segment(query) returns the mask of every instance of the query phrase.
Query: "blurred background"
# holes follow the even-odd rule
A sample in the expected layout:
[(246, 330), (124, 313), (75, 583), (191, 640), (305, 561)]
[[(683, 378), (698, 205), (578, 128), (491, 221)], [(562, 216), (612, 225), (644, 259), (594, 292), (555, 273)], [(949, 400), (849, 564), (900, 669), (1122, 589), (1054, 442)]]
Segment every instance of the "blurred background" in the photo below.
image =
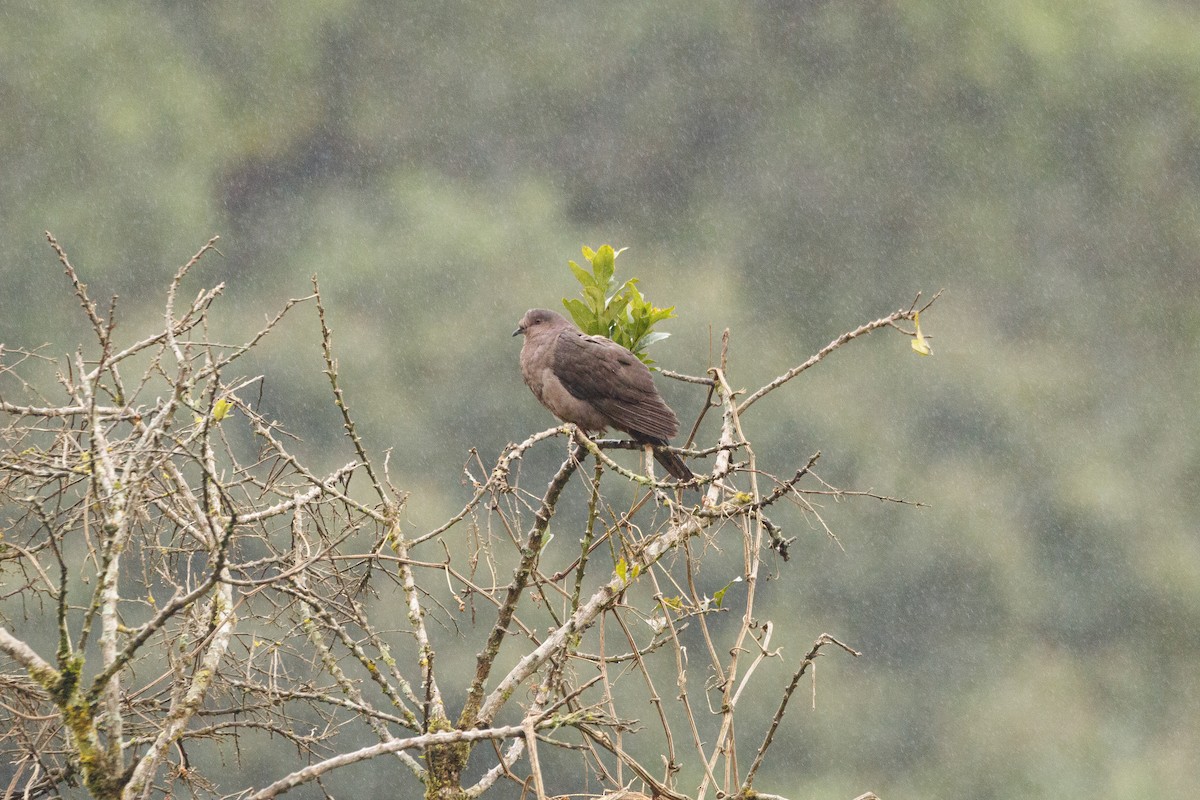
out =
[[(216, 232), (222, 256), (205, 258), (185, 293), (225, 280), (222, 337), (240, 342), (317, 274), (326, 297), (347, 393), (373, 452), (392, 448), (392, 478), (408, 492), (412, 530), (440, 522), (469, 496), (460, 474), (473, 446), (485, 460), (552, 422), (520, 382), (513, 326), (526, 307), (555, 306), (578, 289), (565, 266), (583, 244), (625, 246), (617, 278), (636, 276), (649, 299), (678, 310), (652, 355), (665, 368), (701, 374), (731, 328), (730, 380), (752, 391), (842, 333), (944, 287), (945, 295), (921, 321), (936, 354), (921, 360), (891, 331), (855, 342), (756, 407), (747, 432), (765, 466), (787, 474), (818, 448), (826, 480), (929, 504), (924, 510), (860, 499), (823, 509), (841, 547), (794, 515), (792, 561), (774, 564), (761, 615), (787, 624), (791, 659), (827, 631), (866, 653), (822, 660), (816, 706), (798, 701), (756, 786), (796, 797), (910, 796), (991, 798), (1188, 796), (1200, 777), (1200, 541), (1198, 537), (1200, 333), (1200, 7), (1173, 0), (824, 2), (661, 3), (119, 2), (0, 3), (0, 341), (66, 355), (88, 337), (86, 324), (42, 232), (57, 236), (97, 299), (121, 296), (121, 334), (131, 338), (159, 323), (168, 277)], [(299, 435), (320, 468), (350, 460), (322, 373), (315, 311), (302, 308), (243, 370), (266, 374), (263, 411)], [(659, 378), (669, 401), (690, 422), (704, 396)], [(391, 761), (361, 779), (385, 788), (394, 777)], [(763, 683), (763, 715), (773, 710), (777, 690)]]

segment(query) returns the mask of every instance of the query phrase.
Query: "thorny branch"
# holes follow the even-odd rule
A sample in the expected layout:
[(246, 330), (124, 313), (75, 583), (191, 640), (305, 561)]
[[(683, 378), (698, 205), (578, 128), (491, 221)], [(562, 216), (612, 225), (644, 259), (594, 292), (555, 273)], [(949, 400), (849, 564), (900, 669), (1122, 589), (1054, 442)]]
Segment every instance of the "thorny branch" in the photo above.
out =
[(897, 325), (901, 321), (912, 321), (918, 313), (922, 312), (932, 305), (941, 295), (941, 290), (920, 309), (916, 307), (921, 298), (919, 293), (908, 310), (900, 309), (886, 316), (867, 323), (851, 331), (844, 333), (826, 345), (804, 362), (790, 369), (753, 393), (740, 404), (738, 411), (741, 415), (757, 400), (791, 380), (803, 372), (819, 363), (830, 354), (851, 341), (884, 327), (892, 327), (910, 336), (916, 335), (912, 332), (904, 331)]
[(771, 744), (785, 713), (787, 705), (799, 682), (809, 667), (813, 666), (822, 646), (833, 644), (857, 658), (863, 654), (823, 632), (818, 638), (809, 652), (802, 660), (799, 667), (794, 673), (789, 683), (785, 688), (779, 705), (762, 743), (758, 749), (742, 785), (741, 794), (746, 794), (750, 790), (754, 777), (762, 763), (766, 753)]
[[(337, 781), (343, 767), (385, 755), (430, 798), (480, 798), (504, 778), (542, 799), (570, 780), (570, 791), (626, 791), (633, 784), (663, 798), (769, 797), (753, 787), (800, 679), (826, 644), (855, 650), (824, 633), (800, 662), (746, 770), (743, 704), (761, 679), (760, 664), (786, 656), (796, 633), (789, 622), (764, 620), (757, 601), (764, 555), (789, 553), (780, 522), (787, 514), (817, 515), (811, 496), (896, 498), (832, 487), (814, 473), (819, 452), (782, 478), (763, 473), (742, 422), (753, 405), (856, 338), (915, 319), (918, 302), (841, 335), (807, 359), (742, 399), (732, 387), (726, 330), (719, 360), (702, 378), (669, 372), (704, 400), (681, 452), (702, 477), (685, 487), (655, 480), (618, 461), (632, 442), (590, 439), (568, 425), (544, 430), (504, 449), (489, 468), (475, 451), (465, 471), (469, 496), (456, 514), (422, 532), (401, 524), (406, 500), (359, 431), (339, 374), (331, 319), (314, 278), (312, 295), (289, 300), (239, 345), (218, 344), (207, 335), (223, 284), (198, 291), (190, 304), (179, 301), (185, 282), (215, 249), (216, 236), (179, 268), (167, 287), (161, 327), (118, 344), (116, 297), (103, 315), (60, 244), (47, 234), (95, 340), (64, 363), (55, 398), (21, 375), (31, 351), (0, 348), (0, 509), (0, 654), (0, 756), (16, 767), (3, 796), (51, 796), (80, 783), (95, 798), (148, 797), (182, 781), (195, 796), (274, 797), (308, 783)], [(308, 300), (315, 301), (324, 368), (353, 459), (332, 471), (311, 467), (299, 444), (245, 395), (262, 377), (227, 377), (243, 355), (258, 347)], [(274, 746), (280, 777), (260, 789), (197, 743), (228, 742)], [(564, 436), (570, 449), (555, 469), (543, 469), (541, 455)], [(468, 759), (484, 768), (471, 786), (464, 784)], [(377, 743), (346, 745), (355, 729)], [(673, 680), (674, 698), (660, 693)]]

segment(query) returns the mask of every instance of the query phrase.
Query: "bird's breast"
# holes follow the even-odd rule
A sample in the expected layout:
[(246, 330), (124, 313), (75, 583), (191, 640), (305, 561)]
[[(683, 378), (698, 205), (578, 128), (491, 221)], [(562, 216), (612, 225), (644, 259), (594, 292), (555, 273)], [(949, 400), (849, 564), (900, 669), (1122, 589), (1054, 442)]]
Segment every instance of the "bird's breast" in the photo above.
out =
[(561, 420), (575, 424), (587, 431), (594, 432), (603, 431), (608, 425), (608, 418), (590, 403), (573, 396), (551, 368), (545, 368), (537, 377), (537, 387), (530, 383), (531, 388), (545, 407)]

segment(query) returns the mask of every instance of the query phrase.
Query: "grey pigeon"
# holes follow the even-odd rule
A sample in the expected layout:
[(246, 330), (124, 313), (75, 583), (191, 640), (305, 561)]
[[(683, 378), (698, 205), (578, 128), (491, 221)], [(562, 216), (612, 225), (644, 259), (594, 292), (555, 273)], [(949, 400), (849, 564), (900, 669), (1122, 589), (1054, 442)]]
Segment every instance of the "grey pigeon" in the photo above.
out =
[(636, 441), (654, 446), (655, 459), (676, 479), (689, 482), (695, 476), (678, 455), (661, 448), (678, 433), (678, 418), (658, 392), (648, 369), (631, 351), (605, 337), (586, 335), (561, 314), (545, 309), (531, 309), (524, 315), (513, 335), (525, 335), (520, 361), (523, 378), (541, 404), (562, 421), (574, 424), (589, 433), (600, 433), (610, 427), (626, 432)]

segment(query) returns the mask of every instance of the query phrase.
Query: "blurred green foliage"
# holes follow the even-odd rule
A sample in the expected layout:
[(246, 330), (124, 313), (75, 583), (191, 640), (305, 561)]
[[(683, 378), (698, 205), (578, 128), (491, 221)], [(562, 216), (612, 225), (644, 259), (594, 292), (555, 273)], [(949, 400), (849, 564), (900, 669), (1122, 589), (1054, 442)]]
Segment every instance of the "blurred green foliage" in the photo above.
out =
[[(731, 327), (731, 381), (752, 389), (794, 365), (841, 332), (944, 285), (948, 294), (921, 320), (937, 355), (916, 360), (900, 336), (857, 342), (758, 406), (747, 425), (762, 467), (782, 472), (819, 447), (825, 479), (931, 503), (924, 511), (860, 501), (823, 509), (845, 552), (796, 513), (786, 520), (798, 557), (779, 566), (763, 616), (785, 620), (803, 644), (827, 630), (866, 652), (854, 663), (823, 661), (816, 707), (786, 721), (777, 746), (796, 755), (770, 764), (761, 779), (800, 794), (1129, 798), (1187, 793), (1200, 779), (1200, 538), (1197, 534), (1200, 440), (1194, 407), (1200, 394), (1200, 9), (1158, 0), (840, 3), (397, 4), (381, 2), (114, 2), (88, 6), (52, 0), (0, 5), (0, 341), (71, 353), (87, 331), (41, 232), (53, 230), (98, 298), (120, 294), (123, 332), (156, 323), (167, 278), (216, 231), (224, 259), (207, 259), (190, 286), (226, 281), (227, 338), (236, 340), (319, 273), (361, 434), (379, 450), (393, 447), (393, 477), (412, 493), (410, 525), (434, 523), (462, 505), (457, 476), (471, 446), (486, 457), (549, 421), (521, 384), (508, 332), (523, 310), (572, 292), (561, 260), (586, 240), (635, 245), (639, 286), (682, 311), (657, 359), (684, 372), (707, 368), (722, 328)], [(341, 458), (340, 428), (325, 396), (314, 328), (298, 321), (245, 367), (266, 374), (262, 410), (300, 434), (317, 458)], [(704, 398), (667, 384), (668, 401), (686, 418)]]

